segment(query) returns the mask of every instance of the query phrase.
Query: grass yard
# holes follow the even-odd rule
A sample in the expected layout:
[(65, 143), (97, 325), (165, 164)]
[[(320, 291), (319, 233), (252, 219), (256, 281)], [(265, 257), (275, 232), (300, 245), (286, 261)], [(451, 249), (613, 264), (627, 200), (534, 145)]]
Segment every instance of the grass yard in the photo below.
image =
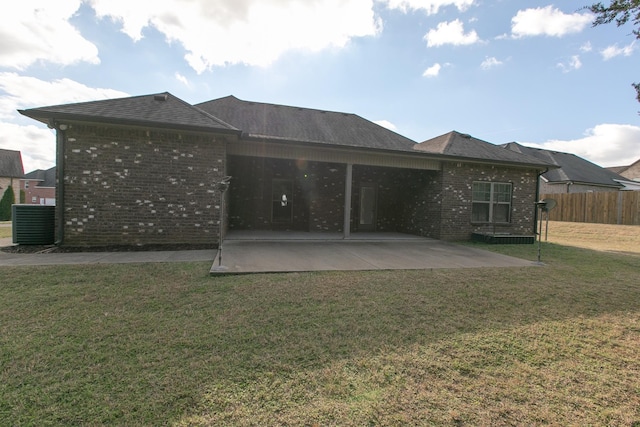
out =
[[(604, 251), (569, 246), (569, 242), (586, 245), (572, 224), (551, 223), (548, 243), (542, 245), (543, 267), (407, 271), (305, 273), (209, 277), (207, 263), (3, 268), (0, 284), (0, 424), (13, 426), (94, 425), (252, 426), (257, 425), (356, 426), (451, 425), (603, 425), (640, 426), (640, 255), (638, 247), (610, 249), (612, 230), (605, 228), (591, 240), (608, 242)], [(535, 261), (538, 245), (473, 245)], [(626, 229), (621, 235), (640, 234), (640, 227)], [(559, 240), (575, 234), (577, 238), (559, 245)]]
[[(603, 251), (635, 254), (640, 255), (640, 226), (597, 224), (576, 223), (568, 222), (549, 222), (548, 231), (548, 241), (556, 244), (579, 247)], [(545, 224), (543, 221), (543, 237)]]
[(5, 223), (0, 222), (0, 238), (12, 238), (12, 230), (11, 226), (3, 226)]

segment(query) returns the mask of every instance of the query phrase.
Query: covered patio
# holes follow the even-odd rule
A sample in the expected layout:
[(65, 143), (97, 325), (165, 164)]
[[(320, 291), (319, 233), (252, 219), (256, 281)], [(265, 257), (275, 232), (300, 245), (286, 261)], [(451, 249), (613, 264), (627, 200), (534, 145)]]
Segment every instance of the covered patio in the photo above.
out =
[[(294, 231), (331, 234), (339, 233), (341, 238), (365, 232), (397, 232), (437, 237), (438, 221), (429, 211), (438, 209), (437, 202), (440, 192), (437, 186), (430, 186), (430, 182), (438, 182), (440, 164), (432, 160), (410, 161), (402, 156), (382, 155), (376, 156), (350, 152), (334, 153), (326, 149), (318, 153), (308, 150), (303, 153), (288, 147), (277, 153), (268, 153), (274, 157), (261, 156), (229, 155), (227, 161), (227, 172), (231, 177), (227, 202), (227, 228), (230, 232), (245, 231)], [(234, 146), (233, 150), (242, 151)]]

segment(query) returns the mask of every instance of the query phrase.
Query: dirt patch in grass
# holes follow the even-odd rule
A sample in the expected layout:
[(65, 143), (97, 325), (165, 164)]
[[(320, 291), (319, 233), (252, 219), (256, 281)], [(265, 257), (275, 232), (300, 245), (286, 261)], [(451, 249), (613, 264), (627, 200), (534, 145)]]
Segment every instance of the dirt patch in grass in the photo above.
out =
[(0, 239), (5, 238), (12, 238), (12, 228), (10, 227), (6, 227), (0, 226)]
[[(640, 226), (615, 225), (565, 222), (559, 222), (554, 221), (549, 222), (548, 233), (548, 241), (555, 244), (578, 247), (601, 251), (606, 251), (640, 255)], [(543, 239), (544, 237), (544, 227), (543, 229)]]

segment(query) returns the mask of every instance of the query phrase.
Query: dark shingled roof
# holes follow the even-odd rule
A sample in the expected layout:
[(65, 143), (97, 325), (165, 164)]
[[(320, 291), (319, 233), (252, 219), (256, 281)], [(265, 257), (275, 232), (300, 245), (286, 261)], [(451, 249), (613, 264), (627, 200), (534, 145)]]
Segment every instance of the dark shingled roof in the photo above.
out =
[(615, 187), (620, 188), (624, 186), (613, 180), (629, 181), (628, 179), (573, 154), (529, 147), (524, 146), (515, 142), (506, 144), (502, 146), (514, 152), (521, 153), (546, 161), (552, 162), (559, 167), (548, 171), (542, 175), (548, 182), (552, 183), (571, 182)]
[(131, 97), (43, 107), (18, 111), (22, 114), (48, 124), (53, 120), (74, 120), (104, 123), (116, 123), (160, 127), (176, 129), (238, 132), (238, 130), (224, 122), (168, 93), (164, 93)]
[(412, 140), (354, 114), (247, 101), (230, 96), (197, 104), (193, 106), (168, 93), (157, 94), (19, 110), (22, 114), (50, 125), (57, 121), (77, 121), (159, 127), (164, 128), (235, 133), (245, 139), (315, 144), (323, 146), (337, 146), (420, 154), (433, 158), (475, 161), (480, 162), (549, 168), (557, 167), (552, 161), (531, 156), (506, 149), (455, 131), (419, 144)]
[(25, 174), (24, 178), (28, 180), (37, 180), (42, 181), (37, 184), (38, 187), (56, 187), (56, 166), (46, 170), (38, 169), (31, 172)]
[(0, 149), (0, 177), (10, 177), (19, 178), (23, 177), (24, 173), (23, 165), (20, 151), (8, 150), (4, 149)]
[(486, 161), (492, 163), (515, 164), (523, 164), (541, 167), (554, 167), (553, 163), (546, 160), (504, 149), (504, 148), (456, 131), (454, 131), (423, 142), (415, 146), (415, 150), (424, 152), (449, 156), (461, 159)]
[(400, 151), (412, 151), (416, 142), (354, 114), (327, 111), (271, 104), (244, 101), (232, 96), (222, 98), (194, 105), (243, 131), (243, 137), (264, 140), (276, 140), (356, 147)]

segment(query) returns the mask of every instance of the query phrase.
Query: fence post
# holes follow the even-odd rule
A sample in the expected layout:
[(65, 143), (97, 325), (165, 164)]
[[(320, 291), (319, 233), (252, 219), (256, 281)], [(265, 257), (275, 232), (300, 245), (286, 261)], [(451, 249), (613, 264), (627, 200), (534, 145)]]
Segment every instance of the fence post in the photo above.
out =
[(619, 190), (618, 194), (617, 203), (617, 224), (620, 225), (622, 224), (623, 208), (623, 192)]

